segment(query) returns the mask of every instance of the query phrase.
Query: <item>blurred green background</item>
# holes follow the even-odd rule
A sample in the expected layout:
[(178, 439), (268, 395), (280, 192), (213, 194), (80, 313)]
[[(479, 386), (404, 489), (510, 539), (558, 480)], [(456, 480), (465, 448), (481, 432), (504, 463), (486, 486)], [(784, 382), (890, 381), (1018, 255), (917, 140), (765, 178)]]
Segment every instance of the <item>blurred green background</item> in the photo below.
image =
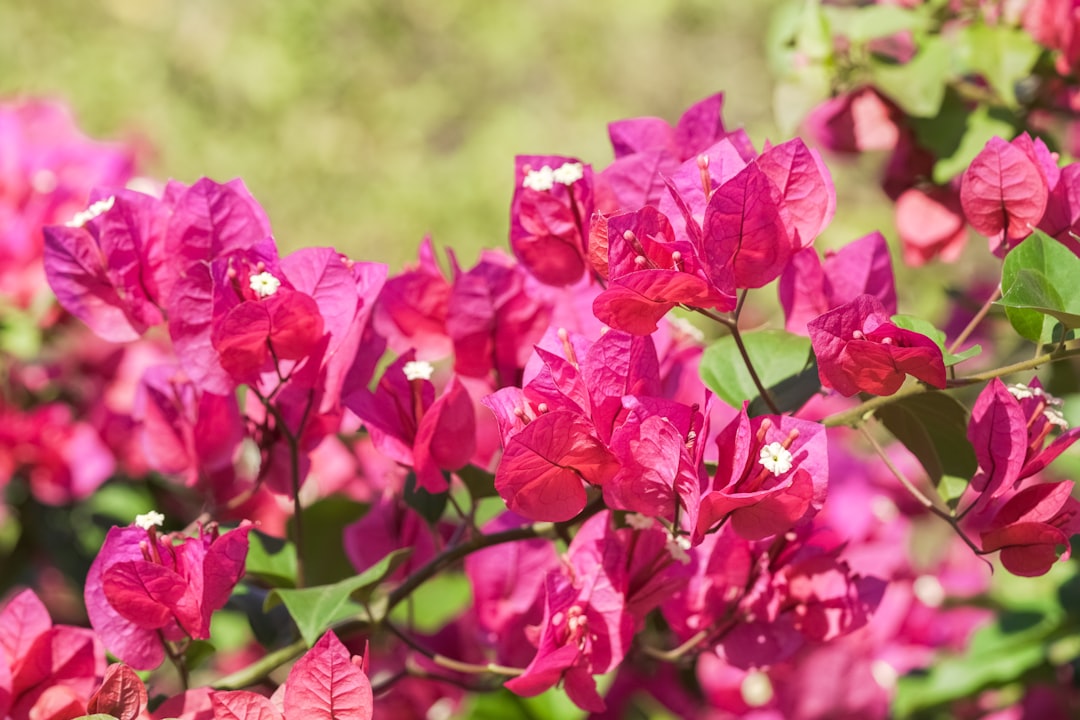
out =
[(726, 92), (725, 120), (730, 127), (745, 126), (757, 145), (776, 134), (771, 121), (772, 82), (764, 58), (765, 29), (775, 0), (651, 0), (634, 4), (609, 0), (326, 0), (322, 2), (227, 0), (0, 0), (0, 93), (67, 98), (90, 135), (135, 141), (142, 149), (146, 174), (191, 182), (204, 174), (219, 180), (241, 176), (268, 211), (282, 246), (333, 245), (357, 259), (377, 259), (397, 267), (412, 258), (425, 233), (471, 260), (479, 247), (505, 247), (514, 154), (562, 153), (603, 165), (611, 159), (605, 123), (625, 116), (658, 115), (673, 121), (691, 103), (720, 89)]

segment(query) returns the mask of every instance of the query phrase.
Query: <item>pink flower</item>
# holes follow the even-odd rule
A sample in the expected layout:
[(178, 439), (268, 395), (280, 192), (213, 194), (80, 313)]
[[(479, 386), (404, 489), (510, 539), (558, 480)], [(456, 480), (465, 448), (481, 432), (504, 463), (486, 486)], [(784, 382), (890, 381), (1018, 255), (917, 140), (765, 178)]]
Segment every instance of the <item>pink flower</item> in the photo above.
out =
[(161, 536), (154, 530), (152, 516), (142, 526), (112, 527), (88, 573), (84, 596), (91, 624), (110, 652), (136, 669), (146, 670), (156, 668), (165, 659), (163, 641), (176, 642), (187, 638), (208, 640), (211, 614), (223, 606), (243, 573), (251, 524), (245, 524), (219, 535), (216, 525), (201, 530), (198, 538), (172, 534)]
[(820, 316), (807, 324), (814, 352), (817, 358), (821, 383), (845, 396), (865, 392), (877, 395), (890, 395), (896, 392), (909, 374), (937, 388), (944, 388), (946, 383), (945, 367), (941, 350), (933, 340), (922, 334), (900, 328), (894, 324), (878, 299), (870, 295), (861, 295), (853, 300)]

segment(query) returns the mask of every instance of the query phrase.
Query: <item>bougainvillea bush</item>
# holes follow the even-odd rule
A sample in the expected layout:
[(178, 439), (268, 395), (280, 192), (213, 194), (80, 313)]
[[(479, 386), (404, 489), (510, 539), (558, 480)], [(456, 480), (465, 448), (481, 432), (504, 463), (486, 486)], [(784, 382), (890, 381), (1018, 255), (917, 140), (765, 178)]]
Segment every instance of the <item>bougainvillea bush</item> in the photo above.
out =
[[(519, 155), (513, 167), (508, 250), (485, 250), (471, 268), (425, 239), (416, 264), (399, 273), (323, 246), (280, 255), (267, 214), (240, 180), (160, 183), (136, 176), (128, 150), (86, 139), (59, 104), (23, 100), (0, 105), (0, 277), (3, 283), (0, 478), (5, 486), (0, 644), (0, 717), (224, 720), (495, 717), (694, 718), (1074, 717), (1080, 706), (1074, 671), (1080, 655), (1079, 578), (1069, 545), (1080, 524), (1072, 480), (1078, 383), (1080, 244), (1073, 232), (1073, 166), (1042, 137), (1010, 133), (984, 141), (954, 179), (959, 232), (980, 234), (988, 277), (956, 265), (946, 293), (892, 260), (919, 264), (956, 253), (916, 253), (874, 230), (823, 253), (814, 243), (839, 212), (827, 151), (881, 148), (902, 126), (865, 125), (893, 112), (852, 95), (810, 115), (811, 137), (846, 127), (855, 143), (756, 142), (723, 124), (721, 94), (696, 102), (674, 122), (644, 116), (608, 125), (615, 160), (601, 167), (567, 155)], [(947, 316), (913, 316), (913, 300), (927, 292), (946, 295)], [(1033, 31), (1048, 63), (1067, 50)], [(949, 12), (944, 2), (893, 13)]]

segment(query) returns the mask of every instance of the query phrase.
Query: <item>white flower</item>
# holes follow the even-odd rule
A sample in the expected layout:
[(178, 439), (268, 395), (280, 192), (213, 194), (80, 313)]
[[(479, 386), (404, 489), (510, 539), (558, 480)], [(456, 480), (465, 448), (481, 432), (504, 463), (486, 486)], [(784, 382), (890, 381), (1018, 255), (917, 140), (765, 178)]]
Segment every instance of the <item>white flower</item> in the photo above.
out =
[(539, 170), (530, 170), (525, 176), (522, 183), (523, 187), (529, 188), (538, 191), (550, 191), (555, 183), (554, 172), (550, 166), (545, 165)]
[(759, 454), (759, 463), (765, 467), (768, 471), (775, 475), (780, 475), (790, 470), (793, 465), (793, 456), (780, 442), (773, 442), (762, 448)]
[(145, 530), (150, 530), (150, 528), (160, 526), (164, 523), (165, 518), (163, 514), (156, 511), (147, 512), (149, 513), (137, 515), (134, 521), (135, 525)]
[(264, 271), (250, 277), (249, 286), (261, 299), (275, 294), (281, 286), (281, 282), (275, 276), (268, 272)]
[(1053, 425), (1060, 427), (1064, 430), (1068, 430), (1069, 425), (1062, 412), (1056, 408), (1048, 407), (1043, 410), (1044, 417)]
[(686, 551), (690, 548), (690, 540), (685, 536), (680, 536), (669, 539), (664, 547), (673, 559), (685, 565), (690, 563), (691, 559)]
[(114, 195), (91, 204), (86, 210), (76, 214), (66, 225), (70, 227), (83, 227), (86, 223), (103, 214), (113, 207), (115, 200)]
[(1038, 388), (1031, 388), (1024, 384), (1020, 383), (1006, 385), (1006, 387), (1009, 393), (1015, 398), (1019, 400), (1032, 398), (1041, 393)]
[(643, 530), (651, 528), (654, 524), (654, 519), (638, 513), (631, 513), (626, 516), (626, 525), (637, 530)]
[(915, 580), (912, 587), (914, 595), (927, 607), (936, 608), (941, 606), (944, 602), (946, 598), (946, 591), (938, 579), (932, 575), (922, 575)]
[(430, 380), (434, 370), (433, 366), (428, 361), (409, 361), (403, 367), (403, 371), (406, 377), (409, 381), (416, 380)]
[(569, 186), (573, 184), (584, 177), (583, 165), (580, 163), (565, 163), (552, 172), (552, 179), (556, 182)]

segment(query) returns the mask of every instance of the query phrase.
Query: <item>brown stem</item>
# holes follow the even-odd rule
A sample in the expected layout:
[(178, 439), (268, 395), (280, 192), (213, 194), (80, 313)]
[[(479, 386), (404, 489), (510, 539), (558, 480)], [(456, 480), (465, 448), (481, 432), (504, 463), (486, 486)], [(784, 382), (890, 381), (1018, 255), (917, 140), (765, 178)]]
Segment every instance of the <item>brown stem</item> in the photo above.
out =
[[(760, 396), (773, 415), (782, 415), (769, 392), (763, 384), (754, 367), (742, 338), (737, 322), (734, 318), (717, 314), (701, 308), (684, 306), (705, 316), (727, 327), (731, 334), (745, 366)], [(741, 310), (741, 300), (737, 308)], [(744, 292), (741, 299), (745, 299), (745, 292)]]
[(960, 334), (948, 348), (948, 354), (955, 354), (959, 348), (986, 316), (991, 308), (994, 302), (1001, 297), (1001, 289), (999, 286), (988, 299)]

